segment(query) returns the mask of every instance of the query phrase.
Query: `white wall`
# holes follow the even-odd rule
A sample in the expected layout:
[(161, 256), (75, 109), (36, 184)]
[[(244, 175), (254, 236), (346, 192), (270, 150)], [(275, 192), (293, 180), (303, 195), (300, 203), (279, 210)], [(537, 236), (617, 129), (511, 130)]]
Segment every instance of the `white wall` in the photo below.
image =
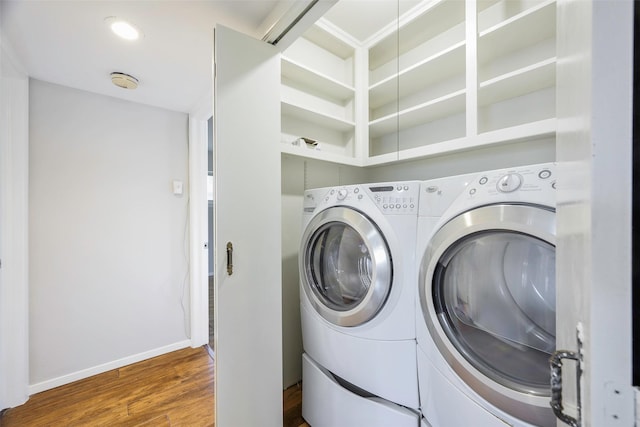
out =
[[(32, 393), (188, 345), (189, 324), (187, 206), (188, 148), (188, 115), (145, 106), (34, 80), (30, 80), (30, 241), (30, 380)], [(177, 196), (172, 193), (172, 179), (185, 182), (185, 195)]]
[(28, 156), (29, 152), (28, 139), (28, 78), (16, 60), (7, 40), (0, 30), (0, 257), (2, 264), (0, 271), (0, 410), (9, 407), (13, 407), (25, 402), (28, 397), (28, 260)]

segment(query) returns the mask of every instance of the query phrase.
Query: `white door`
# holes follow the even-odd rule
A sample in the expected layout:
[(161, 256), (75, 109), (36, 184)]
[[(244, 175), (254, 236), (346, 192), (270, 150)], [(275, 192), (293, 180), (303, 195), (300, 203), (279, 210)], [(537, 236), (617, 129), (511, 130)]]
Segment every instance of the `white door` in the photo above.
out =
[[(282, 426), (282, 336), (281, 313), (281, 276), (280, 153), (278, 149), (280, 134), (280, 52), (273, 46), (220, 26), (215, 27), (214, 141), (215, 207), (215, 338), (216, 427), (264, 426)], [(233, 272), (227, 270), (227, 243), (234, 247), (228, 251)]]
[[(633, 36), (634, 0), (622, 0), (613, 2), (558, 0), (557, 137), (558, 178), (557, 183), (557, 348), (575, 352), (581, 348), (582, 369), (580, 398), (576, 390), (575, 361), (564, 361), (562, 405), (567, 416), (581, 419), (581, 426), (634, 426), (634, 404), (631, 383), (631, 199)], [(566, 426), (561, 420), (557, 426)]]
[(29, 85), (28, 77), (22, 73), (21, 68), (8, 53), (0, 39), (0, 256), (0, 379), (0, 410), (22, 404), (29, 398), (29, 372), (28, 297), (28, 212), (28, 187), (29, 151), (28, 147)]

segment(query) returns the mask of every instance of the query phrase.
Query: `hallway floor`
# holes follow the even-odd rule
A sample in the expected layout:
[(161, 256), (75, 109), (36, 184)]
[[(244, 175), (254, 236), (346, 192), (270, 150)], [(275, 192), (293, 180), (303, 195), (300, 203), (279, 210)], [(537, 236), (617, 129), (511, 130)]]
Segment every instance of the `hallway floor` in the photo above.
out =
[[(214, 426), (214, 364), (206, 347), (184, 349), (107, 372), (31, 396), (27, 404), (5, 411), (0, 418), (0, 427), (79, 426)], [(297, 384), (284, 392), (284, 427), (308, 426), (301, 418), (301, 390)]]

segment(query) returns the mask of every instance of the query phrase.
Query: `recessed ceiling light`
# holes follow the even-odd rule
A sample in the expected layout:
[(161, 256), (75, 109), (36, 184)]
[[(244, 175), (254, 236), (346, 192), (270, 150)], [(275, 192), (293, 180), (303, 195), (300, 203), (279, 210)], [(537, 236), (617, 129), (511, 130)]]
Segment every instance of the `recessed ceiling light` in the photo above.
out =
[(105, 22), (116, 35), (127, 40), (136, 40), (142, 37), (142, 32), (134, 25), (124, 20), (114, 16), (110, 16), (105, 19)]

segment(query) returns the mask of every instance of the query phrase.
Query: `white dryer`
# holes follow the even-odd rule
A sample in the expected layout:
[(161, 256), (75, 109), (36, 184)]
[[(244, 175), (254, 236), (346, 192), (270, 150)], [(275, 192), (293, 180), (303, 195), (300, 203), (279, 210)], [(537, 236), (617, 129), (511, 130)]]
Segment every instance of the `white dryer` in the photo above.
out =
[(376, 183), (309, 190), (304, 193), (304, 223), (299, 256), (301, 313), (304, 354), (303, 361), (303, 416), (313, 427), (332, 426), (418, 426), (418, 395), (415, 329), (416, 285), (415, 250), (419, 189), (420, 182)]
[(421, 190), (417, 250), (419, 296), (417, 304), (418, 372), (423, 426), (435, 427), (467, 426), (482, 427), (527, 426), (555, 426), (556, 422), (550, 407), (549, 358), (555, 347), (555, 164), (538, 165), (448, 178), (423, 182)]

